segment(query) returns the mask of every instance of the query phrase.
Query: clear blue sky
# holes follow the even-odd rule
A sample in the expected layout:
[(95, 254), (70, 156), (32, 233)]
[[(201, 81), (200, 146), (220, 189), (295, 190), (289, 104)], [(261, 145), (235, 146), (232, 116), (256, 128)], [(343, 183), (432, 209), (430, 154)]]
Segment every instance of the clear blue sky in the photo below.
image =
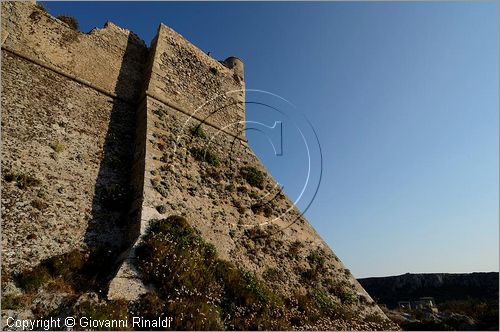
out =
[[(200, 48), (220, 59), (235, 54), (245, 61), (245, 81), (248, 88), (270, 91), (290, 100), (310, 121), (316, 130), (323, 153), (323, 178), (317, 197), (305, 215), (356, 277), (378, 276), (415, 272), (450, 272), (499, 271), (499, 215), (498, 48), (498, 2), (389, 3), (223, 3), (45, 2), (52, 15), (67, 14), (77, 17), (84, 33), (108, 20), (134, 31), (149, 44), (160, 22), (167, 24)], [(293, 196), (303, 157), (299, 152), (285, 154), (281, 159), (270, 154), (268, 143), (257, 133), (248, 133), (251, 145), (276, 179), (285, 184), (288, 193)], [(247, 118), (267, 123), (271, 120), (264, 110), (252, 106), (247, 109)], [(290, 139), (286, 152), (294, 150)]]

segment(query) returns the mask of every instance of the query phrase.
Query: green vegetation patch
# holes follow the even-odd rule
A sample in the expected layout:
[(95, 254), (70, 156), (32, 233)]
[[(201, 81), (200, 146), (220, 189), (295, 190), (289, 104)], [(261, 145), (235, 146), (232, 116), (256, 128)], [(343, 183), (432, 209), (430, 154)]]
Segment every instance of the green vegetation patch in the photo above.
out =
[(327, 280), (327, 288), (329, 293), (337, 297), (344, 304), (350, 305), (358, 303), (358, 297), (354, 290), (353, 291), (353, 286), (346, 281), (345, 280), (341, 281), (336, 281), (332, 279)]
[(214, 67), (212, 67), (211, 66), (210, 71), (213, 75), (217, 75), (218, 73), (218, 69)]
[[(139, 300), (131, 302), (109, 300), (74, 302), (78, 295), (91, 290), (99, 293), (108, 279), (98, 273), (111, 270), (113, 255), (105, 252), (107, 248), (93, 249), (88, 252), (76, 250), (47, 259), (39, 265), (16, 276), (14, 280), (25, 293), (15, 296), (6, 296), (3, 300), (6, 308), (18, 308), (28, 305), (41, 286), (48, 285), (47, 289), (64, 289), (71, 299), (49, 314), (57, 316), (62, 313), (78, 317), (88, 317), (98, 320), (123, 319), (134, 316), (140, 316), (151, 319), (174, 317), (171, 328), (175, 330), (283, 330), (311, 326), (324, 319), (358, 320), (350, 308), (344, 305), (345, 299), (335, 300), (329, 288), (325, 288), (318, 283), (306, 287), (306, 292), (288, 299), (277, 293), (253, 272), (240, 268), (218, 256), (216, 248), (202, 239), (198, 231), (191, 227), (185, 218), (178, 216), (171, 216), (164, 219), (152, 221), (150, 227), (137, 251), (137, 264), (145, 283), (154, 285), (154, 290), (141, 296)], [(320, 252), (311, 252), (308, 257), (310, 265), (321, 266), (325, 263)], [(276, 282), (282, 277), (278, 269), (269, 269), (265, 274), (267, 281)], [(253, 230), (260, 234), (263, 230)]]
[(250, 207), (254, 214), (261, 214), (261, 213), (266, 217), (271, 217), (273, 213), (273, 208), (270, 206), (271, 202), (265, 202), (267, 203), (261, 202), (254, 204)]
[(47, 283), (52, 278), (45, 266), (37, 266), (32, 269), (22, 272), (18, 277), (17, 283), (20, 288), (27, 292), (36, 291), (40, 287)]
[(88, 257), (84, 252), (78, 250), (74, 250), (64, 254), (55, 256), (45, 260), (40, 264), (31, 269), (21, 272), (16, 278), (18, 286), (26, 292), (32, 292), (36, 290), (47, 283), (56, 279), (60, 279), (70, 284), (76, 285), (81, 283), (85, 279), (80, 276)]
[(224, 328), (237, 329), (270, 329), (279, 326), (284, 329), (290, 326), (281, 318), (285, 309), (282, 297), (271, 290), (253, 273), (236, 267), (231, 263), (219, 258), (214, 246), (205, 242), (183, 217), (171, 216), (171, 217), (153, 222), (143, 244), (138, 250), (138, 265), (145, 282), (155, 284), (159, 294), (151, 295), (147, 301), (155, 303), (169, 303), (166, 308), (169, 315), (177, 317), (184, 317), (182, 321), (176, 318), (173, 329), (220, 329)]
[(323, 314), (330, 315), (334, 315), (337, 307), (338, 305), (325, 291), (321, 289), (314, 288), (310, 290), (309, 294)]
[(164, 120), (167, 115), (167, 114), (164, 110), (160, 109), (156, 109), (158, 110), (155, 110), (152, 112), (158, 116), (160, 120)]
[(163, 197), (168, 197), (168, 184), (165, 179), (159, 178), (153, 178), (152, 180), (151, 178), (151, 183), (154, 189), (160, 193)]
[[(112, 325), (103, 324), (107, 321), (117, 320), (126, 320), (128, 317), (128, 306), (127, 301), (121, 300), (112, 300), (104, 302), (97, 303), (86, 301), (79, 304), (71, 310), (71, 315), (75, 317), (85, 317), (89, 319), (97, 320), (104, 323), (97, 328), (101, 331), (118, 330), (124, 330), (124, 323), (120, 326), (117, 322)], [(82, 328), (84, 327), (78, 325), (78, 329)], [(78, 318), (76, 323), (79, 323)]]
[(317, 250), (310, 252), (308, 256), (307, 255), (307, 259), (309, 263), (312, 267), (317, 268), (319, 269), (323, 267), (325, 263), (325, 259), (321, 252)]
[(28, 293), (37, 291), (41, 287), (50, 283), (70, 288), (76, 291), (96, 290), (101, 286), (99, 277), (103, 272), (108, 270), (112, 266), (115, 259), (108, 249), (109, 248), (93, 248), (89, 251), (73, 250), (69, 252), (51, 257), (43, 261), (38, 265), (30, 269), (25, 270), (15, 276), (14, 280), (19, 288)]
[(244, 167), (240, 169), (240, 173), (243, 178), (252, 186), (262, 189), (264, 188), (265, 176), (263, 172), (259, 170), (255, 167)]
[(303, 280), (307, 283), (314, 283), (320, 279), (325, 269), (325, 259), (321, 251), (317, 250), (313, 250), (315, 251), (311, 251), (307, 257), (307, 260), (311, 268), (302, 272), (302, 276)]
[(201, 125), (194, 126), (191, 130), (191, 134), (195, 137), (201, 138), (204, 139), (206, 138), (206, 134), (204, 130)]
[(202, 162), (206, 162), (210, 165), (215, 167), (219, 166), (220, 162), (219, 158), (215, 153), (208, 149), (192, 148), (190, 151), (192, 156), (197, 160)]
[(65, 150), (65, 145), (59, 141), (55, 141), (50, 144), (50, 146), (56, 153), (60, 153)]
[(3, 295), (2, 298), (1, 302), (2, 308), (3, 310), (8, 309), (15, 310), (20, 309), (26, 306), (31, 304), (30, 297), (24, 294), (21, 295), (17, 295), (9, 294), (7, 295)]

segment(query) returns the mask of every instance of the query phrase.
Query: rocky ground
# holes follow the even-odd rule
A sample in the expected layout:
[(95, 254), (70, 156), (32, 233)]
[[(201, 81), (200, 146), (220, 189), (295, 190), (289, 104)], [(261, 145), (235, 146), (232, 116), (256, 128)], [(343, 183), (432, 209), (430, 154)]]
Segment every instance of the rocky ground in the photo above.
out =
[[(397, 323), (405, 330), (498, 330), (498, 299), (499, 295), (498, 288), (499, 276), (498, 272), (481, 273), (454, 274), (446, 273), (408, 274), (396, 276), (358, 279), (360, 282), (371, 295), (383, 308), (387, 316)], [(434, 297), (435, 306), (433, 310), (409, 310), (398, 308), (398, 301), (415, 301), (421, 297)]]

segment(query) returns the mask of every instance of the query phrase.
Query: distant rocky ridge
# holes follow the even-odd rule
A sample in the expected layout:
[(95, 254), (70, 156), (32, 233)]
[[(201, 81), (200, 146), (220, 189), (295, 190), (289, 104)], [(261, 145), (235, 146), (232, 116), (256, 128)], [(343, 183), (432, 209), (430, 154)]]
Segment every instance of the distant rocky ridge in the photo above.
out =
[[(357, 279), (360, 283), (383, 309), (387, 316), (405, 330), (482, 330), (499, 331), (499, 272), (489, 272), (488, 273), (452, 274), (448, 273), (408, 274), (396, 276)], [(419, 298), (433, 298), (431, 307), (418, 307)], [(402, 306), (397, 305), (401, 301)]]
[(397, 306), (397, 301), (404, 301), (415, 300), (424, 296), (434, 297), (437, 303), (445, 301), (456, 300), (461, 300), (469, 298), (489, 300), (494, 299), (498, 300), (499, 294), (499, 272), (477, 272), (475, 273), (462, 273), (458, 274), (444, 273), (436, 273), (414, 274), (409, 273), (397, 276), (364, 278), (358, 280), (368, 293), (374, 298), (377, 303), (381, 303), (390, 307)]

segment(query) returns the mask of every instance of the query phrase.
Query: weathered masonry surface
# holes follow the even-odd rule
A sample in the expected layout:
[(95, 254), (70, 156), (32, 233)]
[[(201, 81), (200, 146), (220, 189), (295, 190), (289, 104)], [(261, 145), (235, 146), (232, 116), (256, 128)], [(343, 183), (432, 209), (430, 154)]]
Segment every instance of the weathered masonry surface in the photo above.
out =
[[(241, 72), (234, 71), (202, 53), (172, 30), (162, 25), (159, 30), (161, 37), (150, 50), (136, 35), (109, 22), (101, 29), (93, 29), (88, 35), (74, 31), (60, 21), (30, 3), (2, 2), (2, 132), (3, 152), (2, 161), (3, 171), (31, 173), (43, 178), (47, 184), (24, 199), (35, 204), (44, 197), (58, 198), (57, 204), (47, 206), (41, 211), (36, 208), (26, 214), (15, 200), (31, 193), (3, 190), (3, 197), (4, 248), (17, 248), (5, 251), (4, 267), (9, 271), (22, 269), (54, 254), (65, 252), (76, 245), (92, 246), (104, 242), (112, 246), (122, 243), (117, 237), (126, 238), (130, 232), (128, 223), (132, 213), (138, 213), (137, 201), (130, 211), (108, 208), (95, 199), (95, 195), (117, 188), (126, 188), (130, 183), (137, 200), (141, 201), (144, 167), (143, 152), (146, 127), (141, 111), (147, 97), (160, 100), (180, 111), (217, 126), (223, 126), (232, 119), (243, 120), (244, 85)], [(192, 111), (208, 98), (233, 98), (224, 94), (228, 90), (236, 90), (233, 107), (210, 116), (214, 103), (198, 112)], [(56, 154), (50, 146), (58, 143), (65, 148)], [(242, 136), (244, 131), (227, 128), (228, 133)], [(209, 82), (202, 80), (199, 67), (206, 71)], [(189, 66), (177, 66), (178, 61), (193, 61)], [(214, 81), (212, 71), (217, 71), (219, 79)], [(163, 76), (168, 75), (168, 85), (161, 81)], [(26, 238), (30, 238), (30, 247), (24, 246)], [(43, 218), (43, 224), (31, 222)], [(168, 73), (161, 70), (169, 65)], [(206, 91), (203, 86), (212, 87)]]
[[(324, 275), (348, 285), (362, 301), (354, 308), (360, 315), (381, 311), (298, 210), (282, 214), (294, 205), (279, 189), (247, 144), (244, 132), (245, 110), (245, 90), (243, 62), (232, 56), (222, 62), (213, 59), (167, 26), (161, 24), (150, 48), (132, 32), (109, 23), (86, 34), (77, 32), (31, 3), (2, 2), (2, 172), (25, 182), (2, 179), (2, 270), (9, 274), (34, 266), (46, 258), (80, 248), (106, 247), (116, 253), (117, 263), (109, 283), (108, 298), (134, 299), (147, 290), (135, 268), (135, 249), (151, 220), (172, 215), (183, 215), (208, 243), (212, 243), (223, 258), (260, 276), (274, 272), (273, 286), (288, 296), (304, 290), (302, 272), (309, 267), (308, 258), (313, 252), (325, 259)], [(266, 174), (262, 186), (252, 186), (240, 175), (250, 166)], [(275, 198), (266, 210), (257, 200), (266, 192)], [(211, 151), (213, 162), (200, 161), (199, 151)], [(193, 129), (203, 127), (203, 135), (193, 136)]]

